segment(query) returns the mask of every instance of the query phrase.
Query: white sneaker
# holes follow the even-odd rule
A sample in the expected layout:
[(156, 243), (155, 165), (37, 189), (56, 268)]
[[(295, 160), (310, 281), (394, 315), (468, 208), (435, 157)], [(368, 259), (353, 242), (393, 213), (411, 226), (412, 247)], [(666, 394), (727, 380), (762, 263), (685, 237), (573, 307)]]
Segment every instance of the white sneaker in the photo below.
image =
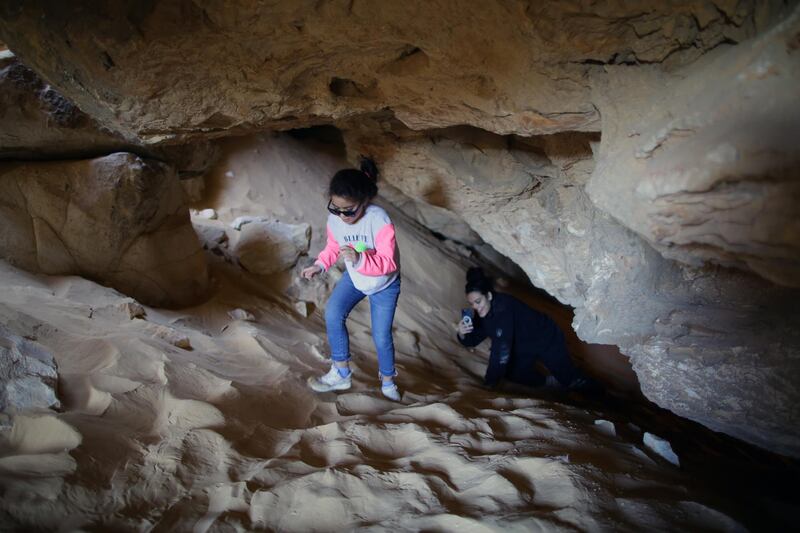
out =
[(396, 384), (392, 381), (382, 383), (381, 390), (382, 394), (387, 398), (393, 401), (399, 402), (401, 399), (401, 395)]
[(341, 376), (335, 364), (332, 364), (328, 373), (318, 378), (314, 377), (309, 377), (308, 382), (310, 388), (317, 392), (325, 392), (350, 389), (352, 385), (352, 371), (345, 377)]

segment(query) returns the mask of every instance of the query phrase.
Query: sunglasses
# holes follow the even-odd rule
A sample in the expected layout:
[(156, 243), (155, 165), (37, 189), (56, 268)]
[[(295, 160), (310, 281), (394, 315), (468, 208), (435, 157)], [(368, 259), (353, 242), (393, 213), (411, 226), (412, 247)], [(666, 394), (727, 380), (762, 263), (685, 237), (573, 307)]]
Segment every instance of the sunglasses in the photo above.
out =
[(332, 204), (332, 200), (330, 200), (327, 206), (327, 210), (332, 214), (336, 216), (352, 217), (356, 215), (360, 208), (362, 204), (358, 204), (355, 208), (343, 210), (333, 206)]

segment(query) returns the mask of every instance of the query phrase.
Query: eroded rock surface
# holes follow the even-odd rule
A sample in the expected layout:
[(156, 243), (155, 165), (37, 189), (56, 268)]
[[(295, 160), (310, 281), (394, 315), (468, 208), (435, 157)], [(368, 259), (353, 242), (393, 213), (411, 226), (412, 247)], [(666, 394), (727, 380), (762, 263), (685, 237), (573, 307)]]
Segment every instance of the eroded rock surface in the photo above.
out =
[(289, 224), (271, 220), (260, 220), (249, 223), (241, 227), (241, 234), (236, 245), (235, 253), (241, 265), (250, 272), (267, 275), (286, 270), (293, 266), (301, 255), (308, 252), (311, 233), (311, 227), (307, 224)]
[(216, 147), (209, 142), (200, 140), (191, 144), (179, 145), (145, 146), (136, 139), (126, 139), (102, 125), (83, 112), (54, 87), (48, 84), (11, 54), (7, 53), (5, 57), (0, 57), (0, 160), (31, 160), (86, 159), (124, 151), (170, 163), (176, 168), (179, 176), (187, 181), (205, 173), (219, 155)]
[(0, 255), (26, 270), (51, 274), (78, 274), (111, 286), (150, 305), (163, 306), (188, 305), (203, 297), (208, 281), (207, 268), (201, 247), (191, 225), (183, 194), (174, 171), (167, 165), (126, 153), (117, 153), (101, 158), (72, 162), (0, 163), (0, 194), (4, 200), (0, 208), (3, 230), (0, 236)]
[(713, 53), (675, 75), (654, 68), (640, 69), (610, 68), (607, 77), (597, 78), (597, 101), (603, 117), (603, 139), (599, 150), (597, 167), (587, 188), (593, 203), (642, 236), (665, 256), (694, 266), (709, 262), (753, 272), (777, 284), (800, 288), (800, 148), (800, 103), (797, 89), (800, 85), (800, 10), (761, 37), (718, 53)]
[(478, 8), (469, 0), (386, 2), (318, 2), (306, 0), (287, 3), (154, 2), (133, 5), (89, 2), (59, 6), (37, 2), (9, 3), (0, 8), (0, 35), (23, 61), (59, 88), (83, 110), (114, 130), (152, 142), (188, 135), (218, 135), (237, 130), (282, 129), (329, 121), (388, 108), (404, 123), (417, 130), (467, 124), (499, 133), (538, 134), (569, 130), (598, 130), (599, 116), (591, 100), (587, 74), (604, 64), (661, 62), (678, 66), (723, 43), (740, 42), (772, 18), (771, 5), (758, 2), (633, 2), (629, 4), (587, 2), (487, 2)]
[(131, 145), (119, 136), (102, 128), (93, 120), (60, 94), (56, 89), (42, 81), (38, 75), (21, 63), (15, 57), (10, 56), (0, 60), (0, 152), (0, 159), (36, 159), (72, 156), (79, 154), (102, 154), (122, 150)]
[(10, 414), (60, 407), (60, 402), (56, 395), (58, 377), (56, 364), (52, 354), (44, 347), (35, 342), (15, 334), (8, 328), (0, 323), (0, 413)]

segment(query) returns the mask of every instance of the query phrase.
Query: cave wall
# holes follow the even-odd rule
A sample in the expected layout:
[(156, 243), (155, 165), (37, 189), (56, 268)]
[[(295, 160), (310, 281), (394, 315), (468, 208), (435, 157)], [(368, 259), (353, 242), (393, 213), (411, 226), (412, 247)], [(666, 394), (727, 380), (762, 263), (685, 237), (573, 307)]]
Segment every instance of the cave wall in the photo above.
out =
[(130, 142), (146, 146), (212, 138), (252, 131), (332, 124), (342, 130), (351, 159), (364, 151), (375, 156), (401, 201), (440, 234), (468, 244), (487, 243), (516, 262), (536, 285), (576, 308), (573, 327), (585, 341), (617, 345), (630, 357), (646, 395), (660, 405), (717, 429), (781, 453), (800, 455), (798, 309), (797, 146), (798, 11), (795, 2), (632, 2), (484, 3), (478, 11), (472, 2), (296, 2), (273, 6), (176, 1), (129, 3), (7, 3), (0, 6), (0, 36), (23, 61), (101, 125)]
[(88, 160), (37, 162), (0, 162), (0, 221), (4, 230), (0, 234), (0, 255), (11, 263), (30, 271), (48, 274), (77, 274), (113, 287), (150, 305), (173, 307), (191, 305), (203, 299), (208, 285), (208, 273), (202, 249), (189, 221), (184, 194), (173, 168), (162, 163), (122, 152)]
[(593, 203), (642, 236), (664, 256), (695, 266), (708, 262), (752, 272), (781, 286), (800, 287), (800, 220), (797, 216), (800, 187), (797, 177), (800, 161), (797, 140), (800, 136), (800, 108), (795, 88), (800, 86), (800, 13), (795, 13), (764, 34), (731, 49), (717, 50), (674, 74), (651, 68), (629, 69), (609, 67), (605, 76), (596, 78), (596, 100), (603, 117), (603, 141), (599, 146), (597, 167), (587, 188)]
[(0, 206), (0, 257), (29, 271), (55, 275), (77, 274), (113, 287), (150, 305), (177, 307), (193, 304), (204, 298), (209, 283), (205, 260), (186, 213), (188, 183), (204, 175), (219, 153), (216, 147), (205, 140), (183, 145), (148, 146), (125, 139), (95, 121), (19, 61), (13, 53), (7, 52), (0, 59), (0, 190), (4, 196)]

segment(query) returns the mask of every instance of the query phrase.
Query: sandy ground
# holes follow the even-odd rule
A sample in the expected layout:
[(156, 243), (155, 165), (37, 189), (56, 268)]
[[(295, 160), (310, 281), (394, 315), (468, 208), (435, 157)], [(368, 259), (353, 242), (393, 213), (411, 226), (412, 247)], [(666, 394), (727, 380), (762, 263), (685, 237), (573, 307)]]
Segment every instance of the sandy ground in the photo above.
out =
[[(403, 283), (394, 332), (403, 402), (393, 403), (380, 396), (366, 302), (359, 305), (349, 319), (355, 371), (354, 388), (344, 393), (315, 394), (306, 387), (307, 377), (327, 371), (324, 322), (318, 305), (307, 318), (297, 311), (292, 293), (324, 294), (332, 279), (305, 287), (293, 271), (270, 277), (254, 276), (210, 253), (215, 294), (202, 306), (175, 311), (146, 308), (146, 317), (131, 318), (132, 299), (80, 278), (33, 276), (0, 262), (0, 321), (17, 334), (24, 335), (52, 351), (58, 364), (63, 411), (17, 415), (0, 435), (0, 530), (193, 531), (273, 530), (278, 531), (407, 530), (456, 531), (612, 531), (675, 530), (738, 531), (758, 525), (740, 506), (757, 488), (748, 486), (740, 500), (714, 491), (713, 484), (675, 467), (646, 450), (637, 429), (615, 414), (616, 431), (610, 433), (594, 421), (611, 417), (596, 404), (488, 391), (479, 386), (487, 356), (485, 348), (468, 352), (455, 341), (453, 331), (463, 299), (464, 258), (397, 214), (398, 241), (402, 251)], [(323, 196), (326, 179), (341, 163), (335, 155), (310, 152), (294, 139), (248, 140), (221, 168), (238, 176), (238, 186), (218, 184), (212, 200), (223, 221), (242, 214), (275, 214), (277, 203), (313, 225), (316, 236), (325, 220)], [(295, 209), (274, 183), (283, 171), (303, 180), (306, 193)], [(237, 308), (251, 313), (252, 320), (231, 318)], [(777, 501), (773, 507), (786, 515), (797, 510)], [(257, 163), (271, 160), (272, 174)]]

